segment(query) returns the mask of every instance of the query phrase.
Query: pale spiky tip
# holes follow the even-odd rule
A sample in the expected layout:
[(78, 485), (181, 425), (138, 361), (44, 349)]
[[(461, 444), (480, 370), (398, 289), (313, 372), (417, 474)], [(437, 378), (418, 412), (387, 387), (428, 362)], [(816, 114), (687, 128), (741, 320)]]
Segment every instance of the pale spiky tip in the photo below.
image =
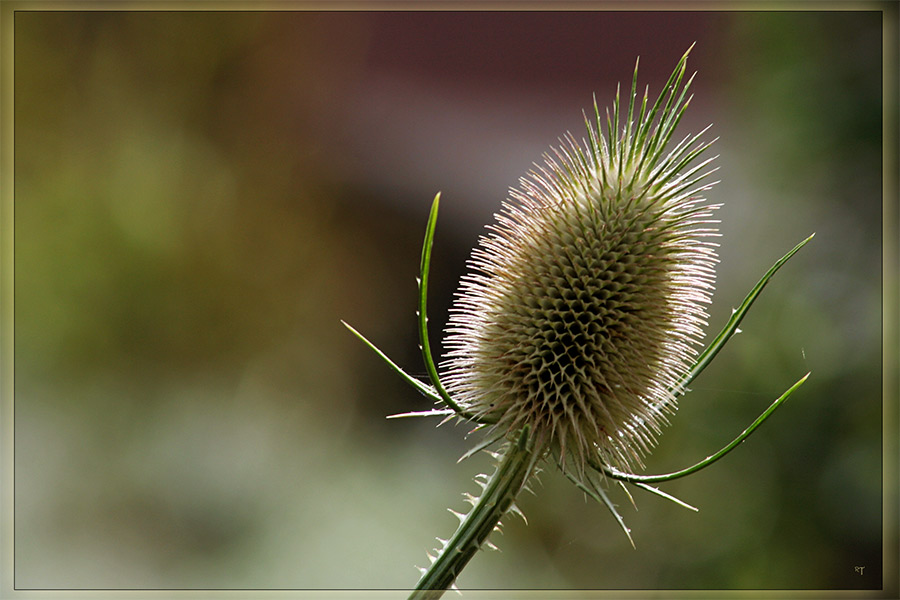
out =
[(702, 181), (713, 171), (705, 169), (712, 159), (695, 164), (712, 142), (699, 141), (705, 130), (668, 147), (673, 132), (690, 100), (686, 93), (692, 78), (682, 84), (687, 56), (686, 52), (656, 102), (648, 107), (647, 92), (637, 98), (637, 66), (627, 109), (620, 117), (619, 94), (603, 119), (595, 103), (595, 123), (586, 118), (588, 138), (579, 144), (571, 135), (521, 182), (473, 253), (455, 300), (445, 342), (448, 354), (444, 363), (446, 388), (466, 410), (492, 423), (494, 435), (511, 439), (528, 424), (538, 452), (552, 453), (564, 468), (583, 479), (588, 460), (628, 469), (640, 465), (673, 409), (679, 381), (688, 370), (702, 335), (714, 285), (715, 245), (706, 238), (716, 235), (709, 205), (699, 194), (713, 185)]

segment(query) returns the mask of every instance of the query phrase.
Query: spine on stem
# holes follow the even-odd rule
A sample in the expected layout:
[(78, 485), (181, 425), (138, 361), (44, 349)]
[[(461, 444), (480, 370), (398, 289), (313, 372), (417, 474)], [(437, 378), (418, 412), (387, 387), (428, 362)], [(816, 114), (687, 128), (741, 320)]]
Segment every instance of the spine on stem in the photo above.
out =
[(526, 425), (516, 443), (508, 445), (493, 476), (489, 479), (480, 498), (475, 501), (472, 510), (465, 516), (460, 515), (461, 523), (452, 537), (443, 544), (443, 548), (419, 581), (409, 600), (434, 600), (441, 597), (445, 591), (453, 585), (456, 578), (478, 549), (488, 543), (488, 538), (500, 522), (501, 518), (514, 507), (515, 500), (533, 472), (536, 462), (532, 447), (529, 443), (529, 429)]

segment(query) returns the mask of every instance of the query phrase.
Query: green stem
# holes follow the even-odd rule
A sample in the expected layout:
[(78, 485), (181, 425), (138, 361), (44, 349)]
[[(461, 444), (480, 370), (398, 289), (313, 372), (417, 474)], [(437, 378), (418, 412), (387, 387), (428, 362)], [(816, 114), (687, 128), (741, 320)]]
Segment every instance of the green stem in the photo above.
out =
[(529, 428), (525, 426), (516, 444), (510, 445), (480, 498), (436, 559), (419, 581), (409, 600), (437, 600), (453, 584), (459, 574), (473, 556), (484, 544), (489, 536), (512, 505), (531, 473), (535, 463), (533, 451), (529, 443)]

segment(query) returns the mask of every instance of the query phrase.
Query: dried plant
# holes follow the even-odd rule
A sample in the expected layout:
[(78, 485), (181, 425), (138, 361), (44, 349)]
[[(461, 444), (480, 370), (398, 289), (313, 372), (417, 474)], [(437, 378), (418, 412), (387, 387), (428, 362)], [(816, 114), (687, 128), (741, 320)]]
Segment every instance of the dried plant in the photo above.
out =
[(426, 312), (429, 265), (440, 195), (435, 196), (426, 230), (419, 282), (419, 331), (430, 385), (408, 375), (356, 331), (350, 328), (400, 375), (441, 408), (393, 416), (438, 416), (469, 421), (486, 434), (464, 457), (498, 444), (496, 472), (475, 478), (484, 490), (480, 497), (465, 495), (472, 506), (451, 539), (441, 541), (411, 598), (437, 597), (454, 584), (459, 573), (508, 512), (518, 512), (514, 499), (544, 462), (554, 463), (580, 489), (606, 506), (631, 541), (630, 533), (607, 494), (610, 480), (634, 485), (696, 510), (652, 485), (687, 475), (715, 462), (743, 441), (807, 379), (803, 376), (730, 444), (700, 463), (676, 472), (657, 476), (635, 474), (676, 407), (676, 400), (737, 330), (738, 325), (772, 275), (813, 236), (800, 243), (766, 272), (705, 351), (698, 350), (714, 288), (716, 256), (714, 206), (700, 196), (716, 183), (707, 181), (714, 158), (700, 159), (714, 141), (701, 140), (709, 127), (672, 145), (671, 138), (692, 97), (687, 94), (694, 76), (684, 81), (688, 49), (654, 103), (648, 104), (648, 88), (638, 97), (636, 65), (627, 108), (623, 113), (618, 90), (610, 112), (601, 115), (595, 100), (593, 122), (586, 116), (587, 138), (579, 143), (570, 133), (536, 170), (524, 177), (473, 254), (453, 306), (444, 344), (449, 351), (440, 377), (430, 350)]

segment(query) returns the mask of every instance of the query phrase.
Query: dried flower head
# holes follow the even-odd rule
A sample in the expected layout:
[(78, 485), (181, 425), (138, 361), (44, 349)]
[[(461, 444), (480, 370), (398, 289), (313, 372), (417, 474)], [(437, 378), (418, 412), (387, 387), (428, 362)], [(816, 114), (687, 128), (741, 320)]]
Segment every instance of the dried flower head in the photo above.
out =
[(690, 467), (657, 476), (629, 473), (652, 447), (679, 394), (709, 364), (731, 337), (771, 277), (814, 236), (809, 236), (776, 262), (751, 290), (713, 340), (699, 355), (695, 348), (702, 336), (715, 277), (714, 208), (699, 195), (715, 183), (704, 183), (712, 159), (697, 161), (713, 142), (700, 141), (706, 129), (667, 148), (690, 98), (687, 93), (692, 77), (682, 85), (688, 49), (657, 100), (649, 107), (646, 87), (636, 114), (636, 67), (628, 107), (621, 124), (618, 90), (603, 136), (601, 117), (595, 101), (596, 125), (585, 116), (588, 137), (579, 144), (571, 135), (521, 182), (471, 257), (472, 272), (463, 277), (447, 330), (445, 376), (440, 378), (430, 350), (426, 311), (429, 265), (440, 194), (433, 201), (424, 239), (419, 281), (418, 323), (422, 354), (431, 385), (409, 375), (351, 326), (347, 327), (414, 388), (440, 405), (436, 409), (399, 414), (391, 417), (438, 416), (467, 420), (490, 432), (466, 457), (503, 439), (494, 473), (474, 479), (483, 488), (480, 497), (464, 495), (472, 507), (468, 514), (451, 511), (461, 519), (458, 529), (436, 549), (409, 600), (436, 599), (447, 589), (479, 548), (492, 546), (487, 539), (507, 512), (519, 512), (514, 501), (544, 458), (554, 457), (566, 475), (585, 493), (606, 505), (630, 540), (629, 530), (605, 491), (605, 477), (628, 483), (696, 511), (694, 507), (651, 485), (685, 477), (718, 461), (745, 440), (808, 379), (808, 373), (787, 390), (732, 442)]
[(595, 101), (596, 125), (585, 116), (588, 137), (579, 144), (569, 133), (540, 166), (523, 178), (473, 254), (454, 303), (446, 337), (445, 386), (460, 407), (492, 425), (495, 436), (514, 439), (527, 424), (538, 454), (551, 453), (564, 468), (569, 460), (574, 474), (582, 474), (591, 458), (613, 467), (632, 468), (654, 444), (668, 413), (674, 411), (679, 382), (692, 366), (707, 318), (704, 306), (712, 300), (716, 262), (712, 208), (699, 194), (713, 185), (704, 182), (711, 159), (693, 164), (712, 142), (698, 141), (706, 129), (669, 148), (668, 143), (688, 103), (691, 78), (682, 85), (687, 53), (654, 104), (649, 107), (646, 88), (637, 108), (636, 69), (627, 112), (621, 125), (618, 90), (611, 115), (606, 113), (607, 136)]

